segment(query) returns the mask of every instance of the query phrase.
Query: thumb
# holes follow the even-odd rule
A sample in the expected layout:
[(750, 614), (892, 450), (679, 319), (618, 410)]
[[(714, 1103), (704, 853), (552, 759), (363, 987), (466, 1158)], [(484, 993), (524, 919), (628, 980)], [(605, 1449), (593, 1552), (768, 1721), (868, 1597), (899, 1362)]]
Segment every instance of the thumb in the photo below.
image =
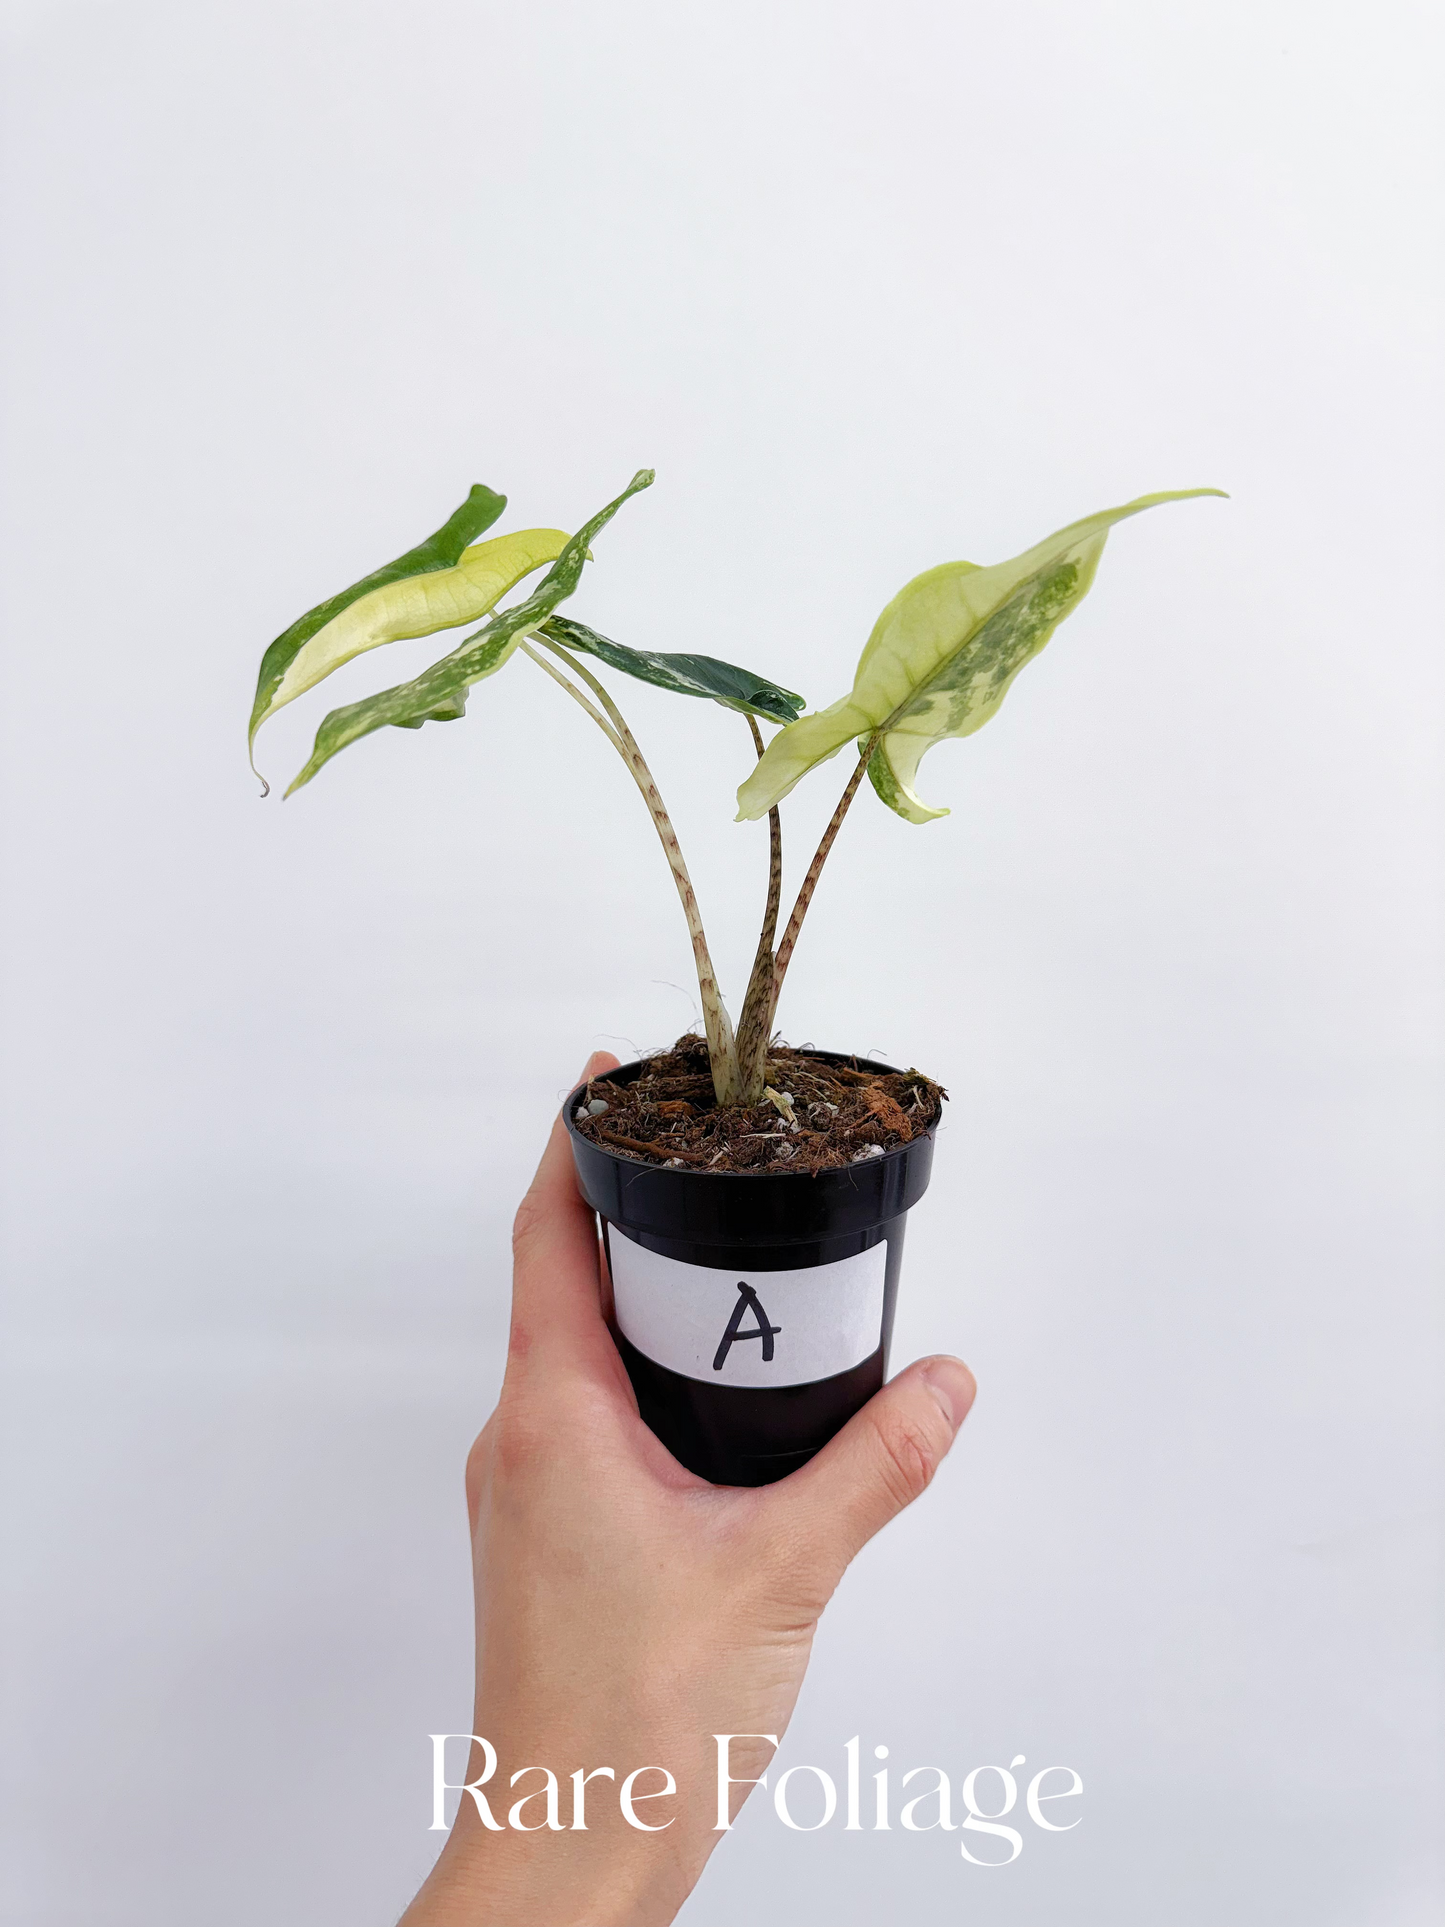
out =
[(792, 1527), (813, 1544), (839, 1576), (864, 1544), (925, 1490), (951, 1446), (973, 1402), (977, 1386), (968, 1367), (954, 1356), (938, 1355), (915, 1362), (878, 1392), (829, 1444), (774, 1492), (787, 1495)]

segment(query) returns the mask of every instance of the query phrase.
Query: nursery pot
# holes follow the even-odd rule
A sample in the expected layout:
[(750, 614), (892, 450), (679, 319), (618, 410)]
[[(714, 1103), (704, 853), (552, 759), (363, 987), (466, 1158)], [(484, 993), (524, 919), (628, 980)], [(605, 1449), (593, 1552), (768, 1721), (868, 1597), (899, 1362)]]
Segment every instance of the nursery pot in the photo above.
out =
[[(583, 1197), (600, 1215), (613, 1287), (613, 1335), (632, 1382), (643, 1419), (682, 1464), (713, 1483), (754, 1486), (778, 1480), (813, 1456), (885, 1382), (907, 1212), (928, 1187), (934, 1130), (863, 1161), (814, 1173), (728, 1173), (650, 1165), (589, 1140), (577, 1131), (573, 1117), (585, 1086), (568, 1097), (564, 1113)], [(819, 1050), (817, 1058), (889, 1075), (892, 1066)], [(631, 1082), (647, 1067), (634, 1062), (606, 1075), (615, 1084)]]

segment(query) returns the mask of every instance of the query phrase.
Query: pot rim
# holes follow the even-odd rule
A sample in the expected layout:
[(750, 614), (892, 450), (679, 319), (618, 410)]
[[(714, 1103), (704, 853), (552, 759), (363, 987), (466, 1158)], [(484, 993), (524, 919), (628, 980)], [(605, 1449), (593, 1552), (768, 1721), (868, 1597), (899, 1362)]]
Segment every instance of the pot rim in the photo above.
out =
[[(891, 1161), (906, 1157), (922, 1140), (933, 1138), (942, 1122), (942, 1114), (910, 1140), (885, 1149), (881, 1157), (813, 1171), (712, 1171), (694, 1166), (671, 1166), (647, 1161), (584, 1136), (575, 1126), (574, 1113), (578, 1097), (585, 1091), (589, 1080), (583, 1080), (570, 1090), (563, 1102), (562, 1116), (570, 1138), (630, 1171), (651, 1171), (667, 1177), (765, 1183), (771, 1180), (837, 1178), (857, 1169), (880, 1170)], [(808, 1046), (798, 1048), (799, 1055), (891, 1075), (903, 1075), (898, 1067), (852, 1052), (841, 1052)], [(630, 1083), (651, 1060), (644, 1057), (619, 1066), (605, 1077)]]

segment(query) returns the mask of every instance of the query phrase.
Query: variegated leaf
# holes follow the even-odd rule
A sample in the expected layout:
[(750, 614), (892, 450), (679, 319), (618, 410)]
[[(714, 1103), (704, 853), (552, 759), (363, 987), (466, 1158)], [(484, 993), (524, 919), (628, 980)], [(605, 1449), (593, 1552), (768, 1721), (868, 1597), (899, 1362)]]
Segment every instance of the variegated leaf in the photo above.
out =
[(524, 637), (542, 626), (558, 604), (576, 589), (593, 539), (632, 495), (652, 484), (653, 470), (640, 470), (626, 489), (570, 538), (538, 587), (523, 602), (494, 616), (487, 624), (411, 681), (328, 713), (318, 730), (312, 755), (285, 793), (289, 796), (310, 781), (329, 760), (350, 744), (386, 725), (416, 728), (424, 722), (454, 720), (463, 713), (469, 687), (502, 668)]
[(416, 575), (452, 568), (472, 542), (500, 517), (508, 498), (482, 485), (474, 485), (463, 503), (435, 533), (409, 551), (309, 610), (271, 643), (262, 659), (249, 729), (248, 746), (253, 747), (257, 728), (275, 706), (274, 698), (297, 656), (314, 636), (359, 599), (387, 585)]
[(712, 700), (737, 711), (785, 724), (795, 720), (805, 699), (749, 671), (706, 655), (641, 651), (616, 643), (568, 617), (554, 616), (541, 626), (540, 634), (573, 650), (590, 654), (611, 667), (663, 689)]
[(936, 741), (972, 734), (996, 713), (1020, 669), (1041, 651), (1061, 621), (1078, 606), (1091, 585), (1109, 530), (1116, 523), (1161, 503), (1223, 493), (1211, 488), (1153, 494), (1071, 524), (1011, 561), (982, 568), (967, 562), (944, 564), (913, 579), (883, 611), (860, 657), (852, 692), (828, 708), (781, 729), (738, 793), (740, 820), (761, 817), (810, 770), (850, 742), (879, 738), (868, 770), (881, 800), (909, 820), (919, 823), (948, 812), (924, 805), (911, 787), (919, 762)]
[(454, 567), (417, 575), (377, 589), (357, 600), (313, 635), (296, 654), (260, 722), (359, 654), (397, 640), (412, 639), (471, 622), (488, 613), (520, 580), (560, 554), (569, 538), (564, 530), (528, 529), (498, 537), (467, 549)]

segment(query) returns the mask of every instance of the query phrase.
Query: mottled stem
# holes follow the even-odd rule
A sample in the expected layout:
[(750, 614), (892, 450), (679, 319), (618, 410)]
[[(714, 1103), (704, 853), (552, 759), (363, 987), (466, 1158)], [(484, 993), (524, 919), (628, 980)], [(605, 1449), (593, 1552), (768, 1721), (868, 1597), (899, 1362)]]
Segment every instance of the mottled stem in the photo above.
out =
[(602, 727), (622, 757), (647, 804), (669, 864), (691, 936), (715, 1093), (719, 1105), (738, 1102), (737, 1058), (732, 1027), (718, 987), (696, 897), (676, 833), (651, 772), (629, 728), (607, 691), (566, 649), (542, 635), (536, 639), (595, 693), (606, 718), (525, 640), (521, 648), (579, 701)]
[(603, 731), (621, 755), (627, 756), (621, 739), (603, 714), (564, 676), (532, 648), (525, 638), (520, 646), (523, 652), (533, 660), (578, 703)]
[(881, 732), (876, 732), (867, 741), (854, 770), (825, 831), (803, 881), (774, 960), (772, 1004), (769, 1020), (770, 1027), (790, 960), (824, 865), (865, 773)]
[[(780, 816), (776, 805), (769, 812), (770, 863), (767, 902), (756, 955), (740, 1017), (737, 1035), (738, 1076), (744, 1105), (760, 1104), (766, 1079), (765, 1068), (775, 1002), (773, 948), (780, 905), (782, 882), (782, 844)], [(750, 713), (747, 718), (759, 760), (765, 748), (756, 720)]]

